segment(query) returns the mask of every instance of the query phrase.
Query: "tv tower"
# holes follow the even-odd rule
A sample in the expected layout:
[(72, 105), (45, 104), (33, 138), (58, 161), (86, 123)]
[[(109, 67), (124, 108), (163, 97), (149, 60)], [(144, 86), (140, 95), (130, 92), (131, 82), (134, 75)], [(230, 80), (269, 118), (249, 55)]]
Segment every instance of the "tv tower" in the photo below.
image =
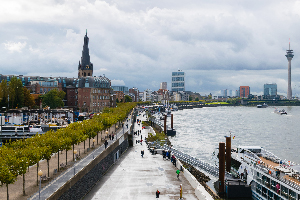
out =
[(292, 98), (291, 80), (291, 61), (294, 55), (293, 52), (293, 50), (290, 50), (290, 41), (289, 43), (289, 49), (287, 50), (286, 51), (287, 54), (285, 56), (287, 57), (288, 63), (288, 86), (287, 95), (287, 99), (291, 100)]

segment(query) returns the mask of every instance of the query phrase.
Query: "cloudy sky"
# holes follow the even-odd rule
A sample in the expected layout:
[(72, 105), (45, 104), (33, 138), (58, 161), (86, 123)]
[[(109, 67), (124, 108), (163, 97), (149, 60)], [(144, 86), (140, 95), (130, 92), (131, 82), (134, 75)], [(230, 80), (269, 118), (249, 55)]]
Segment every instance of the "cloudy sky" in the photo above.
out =
[(180, 69), (186, 73), (186, 90), (206, 94), (220, 95), (222, 89), (235, 90), (240, 86), (250, 86), (252, 94), (263, 94), (263, 84), (268, 83), (277, 83), (278, 93), (286, 95), (287, 89), (287, 60), (285, 56), (290, 37), (291, 47), (295, 53), (292, 63), (292, 85), (293, 95), (300, 96), (300, 37), (300, 1), (286, 0), (254, 0), (250, 1), (240, 0), (217, 0), (213, 1), (193, 0), (182, 1), (177, 0), (40, 0), (6, 0), (1, 2), (0, 23), (0, 60), (1, 74), (77, 77), (77, 68), (81, 55), (84, 35), (87, 29), (90, 40), (89, 46), (91, 61), (94, 65), (94, 76), (104, 75), (112, 80), (112, 85), (125, 85), (129, 87), (137, 87), (141, 90), (147, 89), (158, 90), (161, 82), (168, 82), (168, 89), (171, 89), (171, 72)]

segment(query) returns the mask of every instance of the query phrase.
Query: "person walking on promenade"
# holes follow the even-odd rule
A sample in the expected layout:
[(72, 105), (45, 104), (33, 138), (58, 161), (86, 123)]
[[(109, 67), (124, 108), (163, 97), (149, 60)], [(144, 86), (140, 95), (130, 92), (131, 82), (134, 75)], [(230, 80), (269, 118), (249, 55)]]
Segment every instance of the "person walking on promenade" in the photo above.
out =
[(114, 140), (114, 133), (112, 136), (112, 140)]
[(140, 144), (142, 145), (142, 141), (144, 140), (140, 140)]
[(105, 140), (104, 145), (105, 145), (105, 149), (106, 149), (108, 144), (107, 140)]
[(141, 153), (142, 158), (143, 158), (144, 152), (144, 150), (142, 150)]
[(109, 138), (111, 141), (111, 135), (110, 133)]
[(159, 198), (160, 193), (158, 189), (156, 192), (156, 198)]
[(169, 151), (166, 152), (166, 157), (169, 158)]
[(176, 171), (177, 175), (178, 180), (179, 178), (180, 170), (178, 170)]

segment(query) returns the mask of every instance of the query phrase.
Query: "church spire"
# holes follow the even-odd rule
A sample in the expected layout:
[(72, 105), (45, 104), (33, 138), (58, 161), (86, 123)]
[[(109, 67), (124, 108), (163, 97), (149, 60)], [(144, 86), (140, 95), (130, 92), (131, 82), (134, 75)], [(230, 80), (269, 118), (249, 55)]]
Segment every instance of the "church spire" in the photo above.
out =
[(86, 30), (86, 35), (84, 37), (84, 41), (82, 53), (81, 62), (79, 62), (78, 71), (78, 77), (92, 76), (93, 72), (93, 65), (90, 61), (89, 49), (88, 47), (89, 39), (87, 35), (87, 28)]

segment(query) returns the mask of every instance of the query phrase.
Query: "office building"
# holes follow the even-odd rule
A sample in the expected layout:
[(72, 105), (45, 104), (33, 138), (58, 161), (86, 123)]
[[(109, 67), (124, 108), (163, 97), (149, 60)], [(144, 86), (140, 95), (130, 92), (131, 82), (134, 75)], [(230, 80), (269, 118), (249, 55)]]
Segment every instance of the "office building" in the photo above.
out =
[(271, 83), (273, 84), (264, 84), (264, 98), (273, 97), (271, 96), (276, 96), (277, 94), (277, 84), (275, 83)]
[(172, 72), (172, 84), (171, 91), (174, 92), (185, 91), (185, 73), (181, 71), (183, 70), (179, 70), (176, 72)]
[(241, 86), (240, 85), (239, 90), (240, 97), (244, 98), (248, 98), (248, 97), (250, 94), (250, 87), (248, 86)]

